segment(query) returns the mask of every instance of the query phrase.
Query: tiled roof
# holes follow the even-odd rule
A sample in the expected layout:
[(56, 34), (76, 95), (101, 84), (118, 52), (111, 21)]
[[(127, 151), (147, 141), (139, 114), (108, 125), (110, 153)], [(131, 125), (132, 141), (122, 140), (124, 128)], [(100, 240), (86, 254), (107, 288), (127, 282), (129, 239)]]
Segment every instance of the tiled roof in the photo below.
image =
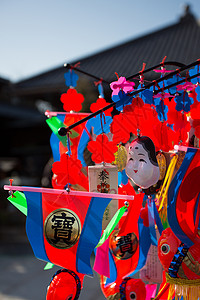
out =
[[(160, 63), (164, 56), (168, 56), (166, 61), (177, 61), (186, 64), (188, 64), (200, 58), (200, 27), (197, 21), (191, 13), (189, 13), (184, 17), (183, 17), (176, 23), (151, 33), (129, 41), (87, 57), (76, 61), (70, 62), (73, 66), (79, 60), (81, 69), (111, 82), (116, 79), (115, 71), (121, 76), (128, 77), (140, 71), (144, 62), (147, 63), (146, 68), (151, 67)], [(16, 83), (15, 87), (18, 95), (47, 91), (51, 92), (61, 89), (65, 88), (64, 75), (66, 69), (62, 66), (60, 67), (49, 71), (28, 79)]]

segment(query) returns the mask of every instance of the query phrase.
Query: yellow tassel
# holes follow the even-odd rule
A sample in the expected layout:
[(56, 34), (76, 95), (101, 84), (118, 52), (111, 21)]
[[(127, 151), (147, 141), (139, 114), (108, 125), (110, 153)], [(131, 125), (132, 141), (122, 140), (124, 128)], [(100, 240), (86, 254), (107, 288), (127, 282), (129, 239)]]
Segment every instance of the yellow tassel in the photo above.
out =
[[(174, 292), (174, 285), (170, 284), (168, 296), (168, 299), (166, 300), (171, 300), (173, 296)], [(177, 300), (176, 297), (175, 300)]]
[(165, 177), (165, 179), (161, 189), (159, 200), (160, 204), (158, 211), (160, 211), (162, 209), (163, 205), (163, 203), (167, 194), (172, 178), (173, 177), (174, 169), (175, 168), (178, 157), (178, 155), (174, 155), (172, 159), (168, 168), (167, 173)]
[(182, 300), (198, 300), (200, 297), (200, 279), (192, 280), (176, 278), (174, 278), (170, 277), (166, 272), (166, 282), (170, 283), (170, 289), (168, 297), (168, 300), (171, 300), (173, 295), (174, 294), (170, 292), (173, 290), (174, 291), (175, 289), (175, 300), (180, 300), (182, 296), (183, 297)]

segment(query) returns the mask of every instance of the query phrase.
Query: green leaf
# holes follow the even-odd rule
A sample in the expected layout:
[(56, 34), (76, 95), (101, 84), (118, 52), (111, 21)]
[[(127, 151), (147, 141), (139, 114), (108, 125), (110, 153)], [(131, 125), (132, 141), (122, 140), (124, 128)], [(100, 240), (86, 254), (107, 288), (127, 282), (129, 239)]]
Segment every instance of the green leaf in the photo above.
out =
[(44, 270), (48, 270), (53, 268), (54, 264), (51, 263), (49, 262), (45, 265)]
[[(62, 143), (65, 148), (67, 145), (67, 136), (60, 136), (58, 133), (58, 129), (61, 127), (66, 127), (66, 125), (58, 118), (54, 116), (50, 118), (46, 120), (46, 121), (48, 125), (51, 129), (52, 131), (58, 138)], [(70, 130), (69, 135), (70, 139), (72, 139), (78, 137), (79, 135), (74, 129)], [(73, 144), (70, 140), (70, 144), (73, 145)]]
[(25, 215), (27, 216), (27, 203), (26, 198), (24, 194), (24, 193), (17, 191), (12, 194), (14, 195), (9, 196), (7, 199), (18, 209)]
[(115, 214), (107, 226), (102, 235), (97, 246), (96, 247), (96, 248), (100, 246), (104, 243), (116, 226), (120, 220), (124, 213), (127, 209), (127, 206), (123, 206), (125, 207), (120, 208)]

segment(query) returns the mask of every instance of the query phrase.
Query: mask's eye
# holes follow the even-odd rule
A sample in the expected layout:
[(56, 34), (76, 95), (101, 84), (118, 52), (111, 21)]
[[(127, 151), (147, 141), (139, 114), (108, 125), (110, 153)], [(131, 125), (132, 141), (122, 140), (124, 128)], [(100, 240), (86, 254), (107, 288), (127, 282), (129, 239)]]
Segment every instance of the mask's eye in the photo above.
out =
[(73, 296), (71, 295), (70, 295), (65, 299), (68, 300), (72, 300)]
[(144, 162), (147, 163), (144, 159), (139, 159), (140, 162)]
[(136, 300), (137, 298), (137, 296), (135, 292), (131, 292), (130, 295), (129, 293), (130, 299), (132, 299)]
[(170, 246), (168, 244), (164, 244), (161, 246), (161, 250), (163, 254), (168, 254), (170, 250)]

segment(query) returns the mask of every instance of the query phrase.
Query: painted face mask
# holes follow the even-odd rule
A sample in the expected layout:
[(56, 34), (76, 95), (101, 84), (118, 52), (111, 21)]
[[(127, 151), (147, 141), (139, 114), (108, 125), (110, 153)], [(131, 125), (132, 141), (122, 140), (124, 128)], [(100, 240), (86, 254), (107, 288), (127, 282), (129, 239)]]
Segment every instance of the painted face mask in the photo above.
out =
[(156, 158), (155, 147), (152, 141), (149, 137), (144, 136), (138, 138), (132, 142), (129, 148), (128, 158), (126, 168), (126, 173), (129, 178), (132, 179), (135, 184), (144, 189), (146, 189), (155, 184), (156, 184), (159, 179), (160, 174), (159, 167)]

